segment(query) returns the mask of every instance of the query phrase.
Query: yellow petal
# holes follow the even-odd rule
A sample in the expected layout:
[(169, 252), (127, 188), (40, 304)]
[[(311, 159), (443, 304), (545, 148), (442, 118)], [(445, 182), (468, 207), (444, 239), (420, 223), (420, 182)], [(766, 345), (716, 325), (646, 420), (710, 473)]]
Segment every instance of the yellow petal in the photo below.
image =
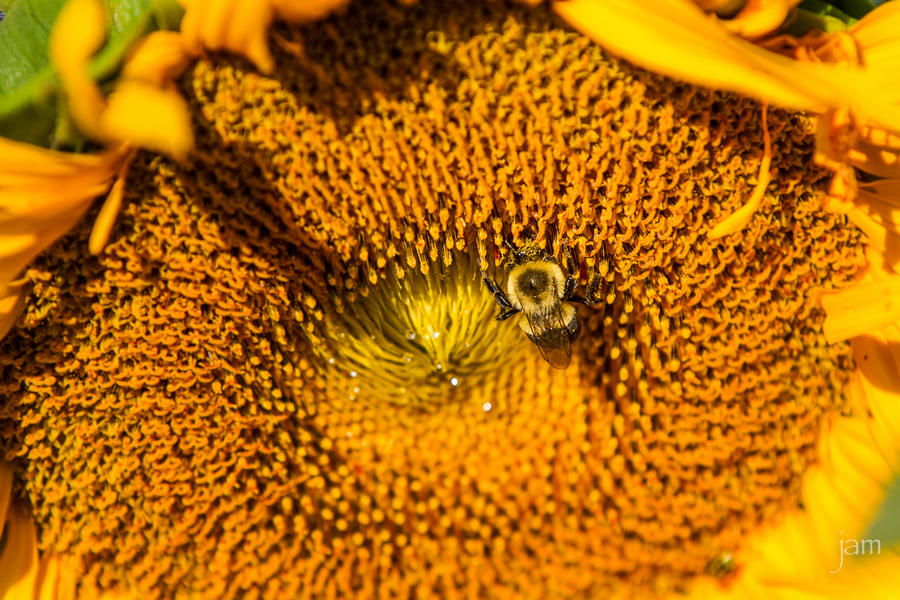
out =
[(114, 175), (120, 169), (129, 150), (122, 146), (98, 155), (73, 155), (37, 148), (24, 144), (0, 140), (0, 334), (6, 335), (21, 310), (25, 295), (22, 282), (14, 283), (13, 279), (42, 251), (71, 229), (80, 219), (95, 198), (107, 190)]
[(648, 0), (640, 3), (627, 0), (567, 0), (553, 4), (554, 8), (565, 20), (612, 52), (640, 66), (703, 86), (746, 94), (775, 105), (820, 113), (832, 107), (850, 107), (865, 122), (891, 130), (900, 129), (900, 107), (884, 97), (883, 82), (859, 68), (841, 65), (799, 62), (771, 52), (730, 34), (715, 18), (705, 14), (687, 0)]
[[(24, 310), (27, 297), (27, 289), (23, 281), (9, 283), (6, 288), (0, 295), (0, 340), (8, 334), (15, 322)], [(2, 478), (0, 478), (0, 500), (2, 500)], [(4, 508), (1, 501), (0, 503), (0, 509)], [(4, 513), (0, 510), (0, 516)]]
[(41, 558), (38, 571), (35, 600), (76, 600), (76, 593), (77, 578), (74, 559), (53, 554), (47, 554)]
[(824, 294), (821, 299), (821, 304), (827, 315), (823, 328), (825, 337), (831, 344), (900, 321), (900, 276), (890, 275), (873, 282), (859, 284), (842, 291)]
[(881, 451), (881, 455), (890, 463), (895, 471), (900, 469), (900, 400), (900, 329), (895, 326), (870, 332), (851, 340), (855, 360), (858, 367), (857, 376), (859, 380), (856, 385), (850, 388), (853, 399), (872, 415), (872, 435)]
[(731, 18), (720, 22), (728, 31), (746, 38), (753, 39), (772, 33), (782, 25), (792, 9), (798, 4), (800, 0), (748, 0), (738, 14)]
[(226, 33), (225, 46), (231, 48), (242, 48), (245, 55), (262, 73), (271, 73), (274, 68), (274, 61), (268, 47), (268, 30), (274, 17), (271, 4), (267, 2), (250, 3), (246, 2), (238, 2)]
[[(346, 5), (349, 0), (272, 0), (272, 4), (277, 15), (282, 19), (295, 23), (303, 23), (320, 19), (333, 11)], [(538, 3), (534, 1), (530, 3)]]
[[(95, 197), (107, 189), (109, 183), (104, 181), (87, 187), (80, 186), (73, 189), (51, 189), (29, 190), (21, 194), (6, 190), (0, 190), (0, 294), (5, 294), (9, 284), (33, 258), (73, 227), (86, 211)], [(4, 209), (8, 206), (19, 206), (19, 213)], [(23, 231), (28, 237), (29, 244), (22, 245)], [(22, 212), (22, 207), (35, 208), (32, 212)], [(28, 206), (29, 200), (34, 201), (32, 206)]]
[(110, 98), (108, 107), (101, 117), (102, 128), (110, 137), (179, 158), (184, 156), (191, 148), (193, 141), (189, 110), (186, 102), (177, 92), (157, 88), (150, 84), (139, 81), (121, 81)]
[(855, 144), (849, 155), (851, 164), (869, 173), (882, 177), (895, 178), (900, 177), (900, 152), (895, 151), (879, 146), (860, 141)]
[(785, 83), (763, 71), (755, 73), (749, 64), (752, 53), (713, 19), (685, 0), (631, 2), (627, 0), (568, 0), (554, 4), (554, 8), (565, 20), (612, 52), (640, 66), (674, 77), (711, 87), (719, 87), (763, 98), (775, 104), (815, 111), (821, 110), (827, 103), (802, 93)]
[(900, 267), (900, 179), (887, 179), (860, 185), (856, 195), (855, 205), (846, 212), (850, 221), (866, 234), (869, 244), (882, 254), (882, 260), (891, 268)]
[(900, 179), (885, 179), (873, 182), (861, 184), (858, 190), (857, 203), (865, 206), (868, 212), (878, 218), (879, 222), (894, 225), (900, 225)]
[(4, 462), (0, 461), (0, 538), (2, 538), (4, 525), (11, 499), (12, 483), (12, 470), (10, 466)]
[(158, 87), (166, 82), (171, 81), (181, 73), (187, 65), (190, 58), (185, 48), (180, 34), (172, 31), (156, 31), (141, 39), (130, 52), (122, 71), (122, 79), (139, 80), (154, 84)]
[(899, 58), (898, 51), (900, 24), (900, 4), (893, 2), (885, 2), (867, 14), (849, 29), (866, 59), (867, 66), (874, 64), (896, 63)]
[(0, 138), (0, 187), (44, 183), (49, 178), (83, 175), (90, 176), (95, 173), (108, 173), (111, 165), (121, 158), (117, 150), (94, 154), (76, 154), (53, 151), (28, 144)]
[(8, 519), (6, 527), (6, 543), (0, 552), (0, 598), (15, 600), (31, 600), (35, 593), (38, 571), (37, 541), (35, 528), (30, 516), (13, 501), (7, 513)]
[(97, 85), (88, 75), (87, 68), (89, 59), (100, 47), (105, 38), (106, 12), (101, 0), (69, 0), (61, 10), (51, 32), (49, 47), (51, 61), (58, 73), (66, 93), (68, 104), (73, 120), (81, 131), (96, 139), (105, 139), (99, 124), (99, 117), (105, 105), (104, 99)]
[(205, 48), (216, 50), (225, 50), (244, 55), (255, 64), (260, 71), (266, 73), (271, 72), (274, 67), (274, 62), (268, 49), (266, 38), (269, 26), (273, 17), (272, 5), (267, 1), (251, 2), (243, 0), (186, 0), (181, 3), (186, 7), (180, 30), (186, 48), (193, 54), (198, 54)]

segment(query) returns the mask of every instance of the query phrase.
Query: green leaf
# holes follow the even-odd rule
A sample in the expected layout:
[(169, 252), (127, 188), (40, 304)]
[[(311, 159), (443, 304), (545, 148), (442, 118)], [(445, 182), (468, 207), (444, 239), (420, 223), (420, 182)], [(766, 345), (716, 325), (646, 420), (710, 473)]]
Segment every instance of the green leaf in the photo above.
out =
[(40, 100), (44, 100), (51, 87), (52, 72), (49, 65), (48, 46), (49, 34), (52, 24), (66, 0), (11, 0), (0, 31), (0, 48), (6, 49), (0, 56), (0, 117), (7, 116), (13, 110), (20, 108), (32, 98), (38, 96)]
[(881, 540), (882, 546), (888, 548), (900, 546), (900, 476), (894, 480), (876, 517), (870, 525), (865, 535), (866, 538)]
[(872, 10), (886, 1), (884, 0), (837, 0), (835, 3), (839, 6), (842, 11), (851, 16), (857, 19), (859, 19)]
[(847, 25), (854, 23), (858, 20), (845, 13), (833, 3), (820, 0), (803, 0), (798, 7), (801, 12), (805, 11), (809, 13), (823, 17), (829, 17), (840, 21)]
[(796, 13), (792, 21), (781, 30), (796, 37), (800, 37), (814, 29), (828, 33), (832, 32), (845, 30), (848, 26), (844, 21), (826, 14), (815, 14), (800, 8)]
[(135, 40), (151, 30), (152, 13), (150, 0), (117, 0), (107, 3), (109, 19), (107, 36), (108, 40), (106, 44), (92, 60), (89, 72), (95, 79), (102, 80), (112, 75), (118, 67), (128, 48)]
[[(0, 26), (0, 45), (5, 51), (0, 54), (0, 136), (51, 147), (71, 140), (57, 138), (56, 134), (70, 129), (67, 123), (60, 120), (69, 118), (59, 113), (61, 88), (50, 64), (48, 47), (51, 28), (66, 0), (1, 0), (6, 16)], [(157, 28), (160, 23), (177, 26), (183, 12), (174, 0), (105, 0), (109, 18), (106, 43), (92, 60), (88, 70), (91, 77), (103, 84), (114, 78), (130, 45), (141, 36)]]

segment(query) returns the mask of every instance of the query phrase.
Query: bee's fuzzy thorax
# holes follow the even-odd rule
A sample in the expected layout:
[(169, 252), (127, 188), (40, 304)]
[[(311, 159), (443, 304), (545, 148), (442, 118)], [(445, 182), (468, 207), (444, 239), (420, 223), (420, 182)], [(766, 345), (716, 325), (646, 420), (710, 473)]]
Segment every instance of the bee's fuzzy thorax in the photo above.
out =
[[(561, 299), (565, 285), (565, 276), (560, 266), (555, 262), (541, 260), (517, 265), (509, 273), (507, 284), (507, 294), (514, 307), (529, 313), (543, 313), (551, 309)], [(529, 288), (528, 278), (538, 279), (534, 275), (546, 277), (546, 282), (542, 282), (539, 289), (535, 289), (533, 294), (526, 293)]]

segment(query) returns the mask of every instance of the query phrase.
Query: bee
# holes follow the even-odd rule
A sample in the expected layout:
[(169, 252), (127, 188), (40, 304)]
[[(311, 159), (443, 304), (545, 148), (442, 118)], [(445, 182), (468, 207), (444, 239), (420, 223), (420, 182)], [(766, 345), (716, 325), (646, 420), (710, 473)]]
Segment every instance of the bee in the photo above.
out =
[(576, 282), (574, 261), (570, 252), (567, 258), (567, 274), (555, 259), (532, 241), (519, 248), (512, 248), (511, 258), (506, 265), (508, 274), (505, 294), (497, 282), (483, 272), (483, 282), (502, 311), (496, 320), (503, 321), (519, 313), (524, 313), (526, 320), (518, 322), (528, 339), (536, 345), (545, 361), (555, 368), (565, 369), (571, 361), (571, 347), (581, 331), (581, 326), (574, 307), (570, 303), (592, 305), (598, 302), (597, 293), (599, 286), (596, 279), (591, 284), (587, 298), (575, 294)]
[(714, 577), (725, 578), (736, 570), (738, 566), (733, 555), (729, 551), (724, 551), (712, 558), (706, 567), (706, 573)]

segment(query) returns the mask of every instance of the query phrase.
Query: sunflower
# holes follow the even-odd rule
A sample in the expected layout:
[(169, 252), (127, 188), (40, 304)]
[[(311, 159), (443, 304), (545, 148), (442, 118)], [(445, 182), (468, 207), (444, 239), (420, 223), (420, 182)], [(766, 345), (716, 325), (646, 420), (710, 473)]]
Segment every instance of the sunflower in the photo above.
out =
[[(0, 596), (12, 598), (335, 598), (340, 597), (893, 598), (900, 586), (892, 484), (900, 467), (900, 254), (900, 104), (895, 83), (900, 4), (813, 9), (805, 2), (562, 1), (554, 4), (223, 2), (140, 3), (75, 0), (55, 6), (19, 1), (0, 23), (0, 41), (43, 35), (47, 45), (5, 60), (0, 123), (10, 138), (0, 142), (0, 460)], [(553, 369), (515, 323), (501, 322), (482, 277), (504, 278), (513, 249), (537, 246), (600, 300), (578, 311), (583, 325), (567, 370)]]

